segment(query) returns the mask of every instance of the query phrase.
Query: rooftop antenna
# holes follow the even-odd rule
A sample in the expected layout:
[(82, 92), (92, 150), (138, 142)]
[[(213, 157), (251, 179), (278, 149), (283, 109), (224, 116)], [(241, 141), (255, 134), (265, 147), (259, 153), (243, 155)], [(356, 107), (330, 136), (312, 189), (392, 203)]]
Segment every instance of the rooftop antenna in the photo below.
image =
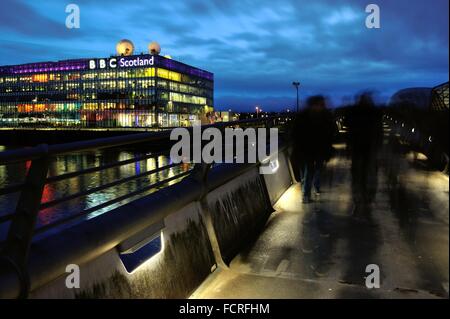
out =
[(148, 50), (151, 55), (159, 55), (161, 51), (161, 48), (158, 42), (154, 41), (148, 45)]
[(116, 48), (117, 55), (122, 56), (128, 56), (133, 55), (134, 49), (135, 48), (133, 43), (130, 40), (126, 39), (122, 39), (117, 43)]

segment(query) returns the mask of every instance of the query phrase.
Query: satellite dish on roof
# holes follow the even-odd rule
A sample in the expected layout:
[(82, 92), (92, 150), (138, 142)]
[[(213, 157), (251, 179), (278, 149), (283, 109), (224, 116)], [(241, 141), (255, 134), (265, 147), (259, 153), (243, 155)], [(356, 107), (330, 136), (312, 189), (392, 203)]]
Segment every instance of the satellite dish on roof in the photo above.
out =
[(149, 53), (153, 55), (159, 55), (161, 51), (161, 47), (160, 47), (159, 43), (155, 42), (151, 42), (148, 47)]
[(122, 56), (127, 56), (132, 55), (134, 50), (134, 46), (132, 42), (131, 41), (126, 39), (123, 39), (119, 41), (116, 46), (117, 55)]

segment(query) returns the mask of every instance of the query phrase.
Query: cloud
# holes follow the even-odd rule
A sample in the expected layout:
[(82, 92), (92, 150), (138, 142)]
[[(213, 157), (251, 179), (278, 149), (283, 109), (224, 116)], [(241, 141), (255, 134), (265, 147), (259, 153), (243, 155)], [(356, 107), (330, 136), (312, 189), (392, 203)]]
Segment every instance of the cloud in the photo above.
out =
[(42, 3), (7, 0), (0, 13), (0, 29), (3, 35), (4, 44), (0, 49), (0, 64), (9, 64), (79, 57), (107, 56), (113, 52), (115, 44), (120, 38), (129, 38), (134, 42), (138, 52), (145, 51), (148, 43), (154, 40), (160, 42), (163, 52), (180, 61), (215, 72), (215, 105), (219, 108), (239, 107), (243, 109), (253, 109), (253, 103), (281, 108), (295, 100), (291, 82), (296, 79), (302, 83), (302, 98), (309, 94), (324, 93), (337, 103), (344, 97), (366, 88), (372, 88), (387, 96), (399, 89), (411, 86), (433, 86), (448, 79), (448, 0), (393, 1), (381, 0), (377, 2), (381, 11), (381, 29), (366, 29), (365, 22), (367, 1), (359, 0), (348, 1), (340, 0), (307, 1), (291, 0), (273, 2), (268, 0), (212, 1), (193, 0), (124, 2), (119, 0), (110, 0), (107, 7), (98, 2), (78, 0), (81, 12), (81, 29), (74, 33), (64, 28), (64, 7), (59, 0), (48, 0)]
[(329, 15), (324, 19), (324, 23), (329, 25), (334, 26), (338, 24), (343, 24), (350, 23), (355, 21), (360, 20), (363, 15), (361, 12), (359, 12), (352, 8), (348, 7), (343, 7), (336, 10), (335, 10)]
[[(5, 0), (7, 1), (2, 1), (2, 10), (0, 10), (0, 30), (4, 33), (10, 33), (10, 35), (29, 37), (46, 37), (58, 39), (64, 38), (74, 34), (74, 32), (68, 33), (65, 24), (65, 15), (64, 11), (65, 7), (60, 5), (60, 7), (62, 22), (47, 16), (39, 10), (21, 1)], [(78, 36), (81, 32), (77, 32)]]

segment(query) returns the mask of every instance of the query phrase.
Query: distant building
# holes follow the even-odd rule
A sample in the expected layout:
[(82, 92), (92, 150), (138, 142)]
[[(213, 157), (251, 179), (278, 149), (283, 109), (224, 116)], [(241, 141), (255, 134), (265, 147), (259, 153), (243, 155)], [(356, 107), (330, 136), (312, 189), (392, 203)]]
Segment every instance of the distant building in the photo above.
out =
[(405, 126), (410, 132), (409, 142), (413, 144), (416, 148), (424, 152), (427, 156), (439, 169), (443, 169), (447, 165), (448, 170), (449, 139), (448, 138), (449, 116), (449, 84), (447, 82), (432, 88), (413, 88), (401, 90), (394, 94), (391, 99), (389, 104), (391, 113), (398, 119), (402, 120), (402, 127)]
[(207, 116), (213, 112), (213, 89), (214, 83), (213, 74), (154, 53), (155, 43), (151, 48), (153, 54), (132, 55), (133, 47), (130, 41), (118, 43), (118, 51), (126, 49), (126, 54), (103, 58), (68, 60), (53, 62), (45, 62), (6, 66), (0, 66), (0, 127), (21, 127), (26, 126), (49, 127), (85, 127), (104, 128), (169, 127), (190, 125), (193, 120), (208, 121)]
[(239, 120), (239, 113), (237, 113), (229, 111), (218, 111), (214, 112), (214, 121), (217, 122), (224, 122), (235, 121)]
[(421, 109), (425, 109), (429, 108), (431, 99), (431, 94), (432, 88), (419, 87), (417, 88), (411, 88), (403, 89), (397, 92), (390, 98), (389, 105), (394, 106), (398, 106), (413, 107)]
[(433, 88), (432, 90), (431, 103), (431, 108), (434, 110), (449, 110), (449, 82), (446, 82)]
[(419, 109), (426, 110), (430, 109), (435, 111), (442, 110), (449, 110), (449, 84), (450, 83), (446, 82), (433, 88), (427, 88), (423, 87), (417, 88), (409, 88), (400, 90), (393, 95), (390, 100), (389, 103), (390, 106), (411, 108), (412, 107)]

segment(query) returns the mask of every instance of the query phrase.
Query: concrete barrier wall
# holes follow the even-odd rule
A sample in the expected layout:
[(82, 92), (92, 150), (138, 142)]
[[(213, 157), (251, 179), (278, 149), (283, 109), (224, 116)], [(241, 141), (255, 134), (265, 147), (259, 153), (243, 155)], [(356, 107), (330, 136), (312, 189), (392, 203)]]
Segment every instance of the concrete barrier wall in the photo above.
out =
[(222, 256), (225, 262), (229, 262), (246, 243), (257, 235), (264, 226), (272, 210), (263, 181), (259, 173), (258, 167), (254, 167), (253, 169), (209, 193), (207, 199), (209, 209), (211, 213), (213, 224), (217, 237)]
[(80, 289), (68, 289), (65, 284), (67, 276), (64, 275), (45, 286), (31, 293), (31, 298), (183, 298), (189, 295), (209, 274), (214, 263), (214, 259), (198, 202), (193, 202), (181, 210), (170, 215), (164, 220), (165, 226), (162, 232), (163, 247), (161, 252), (149, 259), (131, 273), (128, 273), (123, 264), (116, 249), (111, 250), (94, 260), (80, 266), (80, 276), (81, 280)]
[(269, 196), (271, 204), (275, 204), (281, 196), (293, 182), (289, 168), (289, 159), (287, 155), (287, 149), (285, 152), (281, 152), (277, 154), (272, 155), (270, 159), (271, 161), (278, 160), (277, 170), (272, 174), (267, 174), (263, 175)]
[[(66, 279), (69, 273), (63, 274), (49, 283), (39, 286), (30, 293), (30, 298), (184, 298), (189, 296), (214, 269), (215, 261), (205, 221), (207, 212), (203, 211), (199, 202), (195, 201), (165, 217), (161, 238), (163, 245), (160, 253), (156, 254), (130, 273), (124, 267), (117, 247), (109, 250), (99, 256), (80, 265), (80, 288), (66, 288)], [(279, 166), (274, 175), (259, 175), (259, 168), (255, 166), (242, 174), (209, 192), (206, 198), (207, 205), (223, 259), (228, 262), (247, 244), (260, 233), (272, 211), (272, 205), (291, 184), (289, 171), (284, 153), (279, 153)], [(117, 210), (130, 209), (130, 206), (121, 206)], [(148, 209), (152, 211), (152, 202), (148, 201)], [(145, 198), (138, 205), (145, 207)], [(144, 230), (144, 237), (153, 235), (150, 230), (147, 235)], [(111, 210), (110, 214), (118, 213)]]

